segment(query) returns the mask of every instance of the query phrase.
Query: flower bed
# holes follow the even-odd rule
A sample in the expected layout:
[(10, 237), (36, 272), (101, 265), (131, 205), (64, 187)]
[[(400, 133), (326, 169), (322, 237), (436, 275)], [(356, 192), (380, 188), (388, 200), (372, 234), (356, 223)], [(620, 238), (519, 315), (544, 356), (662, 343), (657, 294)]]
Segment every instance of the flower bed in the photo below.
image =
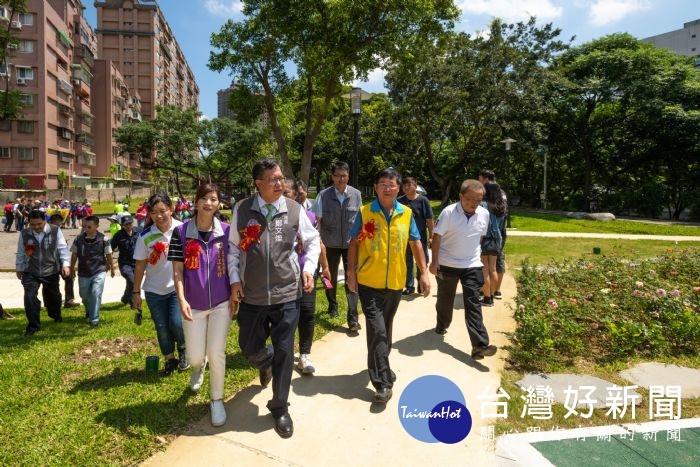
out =
[(608, 363), (636, 357), (653, 358), (663, 356), (700, 355), (700, 251), (694, 249), (681, 251), (670, 250), (662, 257), (634, 261), (614, 256), (572, 261), (535, 268), (525, 264), (520, 278), (515, 317), (518, 324), (511, 349), (511, 362), (517, 369), (549, 371), (569, 366), (582, 359), (594, 363)]

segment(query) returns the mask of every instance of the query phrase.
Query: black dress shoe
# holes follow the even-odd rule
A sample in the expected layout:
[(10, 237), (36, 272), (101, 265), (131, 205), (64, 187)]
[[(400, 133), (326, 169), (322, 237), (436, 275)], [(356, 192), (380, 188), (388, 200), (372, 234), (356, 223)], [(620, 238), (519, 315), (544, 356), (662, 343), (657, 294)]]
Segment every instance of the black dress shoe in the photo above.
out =
[(352, 332), (356, 332), (362, 329), (360, 324), (356, 322), (354, 323), (350, 323), (349, 326), (349, 331)]
[(477, 360), (483, 359), (486, 356), (493, 356), (497, 351), (497, 347), (494, 345), (490, 345), (485, 347), (480, 347), (473, 349), (471, 356), (472, 359)]
[(392, 370), (390, 370), (390, 378), (392, 382), (395, 382), (397, 378), (395, 372)]
[(447, 333), (447, 329), (442, 327), (438, 325), (435, 329), (435, 332), (440, 335), (444, 335)]
[(25, 329), (24, 333), (24, 337), (30, 337), (34, 335), (37, 331), (38, 330), (32, 329)]
[(335, 317), (334, 318), (338, 316), (338, 312), (337, 308), (330, 308), (328, 309), (328, 313), (331, 317)]
[(402, 295), (406, 296), (411, 295), (415, 292), (415, 289), (411, 288), (407, 288), (402, 291)]
[(288, 438), (292, 436), (294, 431), (293, 422), (289, 414), (287, 413), (279, 417), (275, 418), (275, 430), (278, 435), (283, 438)]
[(259, 375), (260, 383), (263, 388), (267, 387), (271, 381), (273, 376), (272, 373), (272, 369), (271, 364), (269, 367), (263, 368), (259, 370)]
[(374, 393), (374, 402), (385, 404), (390, 400), (393, 394), (393, 392), (391, 388), (382, 388), (382, 389)]

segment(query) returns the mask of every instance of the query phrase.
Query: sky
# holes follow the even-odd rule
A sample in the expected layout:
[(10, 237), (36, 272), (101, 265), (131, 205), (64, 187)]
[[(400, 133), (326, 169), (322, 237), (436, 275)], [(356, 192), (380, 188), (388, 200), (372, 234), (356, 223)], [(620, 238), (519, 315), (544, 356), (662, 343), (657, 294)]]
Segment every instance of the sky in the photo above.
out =
[[(492, 18), (499, 17), (509, 22), (525, 21), (531, 16), (535, 16), (540, 24), (551, 22), (554, 26), (562, 29), (561, 39), (566, 40), (575, 35), (574, 46), (611, 33), (628, 32), (639, 39), (683, 28), (683, 24), (700, 18), (700, 2), (696, 0), (455, 0), (462, 13), (456, 26), (458, 30), (470, 33), (486, 30)], [(237, 0), (158, 0), (159, 5), (175, 36), (194, 74), (200, 90), (200, 111), (205, 117), (212, 118), (217, 116), (217, 90), (228, 87), (234, 78), (226, 72), (219, 73), (209, 70), (207, 64), (211, 48), (209, 40), (212, 33), (218, 32), (227, 19), (242, 20), (241, 2)], [(352, 83), (370, 92), (384, 92), (384, 73), (380, 69), (370, 73), (368, 82)], [(86, 9), (85, 16), (93, 27), (97, 27), (95, 8), (91, 0), (83, 0)]]

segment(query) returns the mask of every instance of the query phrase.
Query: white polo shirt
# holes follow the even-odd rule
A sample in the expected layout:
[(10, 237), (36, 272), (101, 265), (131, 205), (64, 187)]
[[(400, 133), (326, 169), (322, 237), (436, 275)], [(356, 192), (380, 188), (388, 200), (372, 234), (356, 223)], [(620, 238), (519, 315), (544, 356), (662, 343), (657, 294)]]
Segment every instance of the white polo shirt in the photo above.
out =
[(489, 211), (479, 205), (474, 213), (468, 219), (459, 201), (442, 210), (434, 227), (434, 233), (441, 236), (438, 260), (439, 265), (456, 268), (465, 268), (482, 267), (483, 265), (480, 259), (481, 251), (480, 243), (481, 237), (486, 235), (489, 223)]

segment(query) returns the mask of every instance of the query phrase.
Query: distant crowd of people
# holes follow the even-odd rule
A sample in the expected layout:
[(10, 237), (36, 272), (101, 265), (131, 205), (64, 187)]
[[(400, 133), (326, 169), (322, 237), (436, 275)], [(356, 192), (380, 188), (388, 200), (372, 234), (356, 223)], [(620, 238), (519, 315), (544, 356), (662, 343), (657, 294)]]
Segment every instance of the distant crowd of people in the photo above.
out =
[[(333, 184), (309, 201), (305, 182), (286, 179), (277, 160), (265, 159), (255, 162), (251, 174), (258, 192), (233, 204), (230, 220), (220, 218), (221, 194), (215, 183), (200, 184), (191, 204), (185, 197), (173, 200), (165, 193), (154, 194), (131, 214), (128, 205), (116, 203), (108, 237), (99, 230), (99, 218), (85, 211), (80, 216), (82, 230), (69, 248), (61, 230), (64, 220), (58, 212), (47, 218), (41, 207), (20, 198), (18, 205), (29, 204), (26, 230), (19, 223), (16, 269), (23, 286), (27, 326), (24, 333), (29, 337), (41, 329), (38, 294), (40, 286), (49, 318), (61, 323), (60, 277), (66, 281), (66, 306), (72, 306), (72, 279), (77, 277), (86, 320), (92, 326), (99, 326), (101, 298), (107, 273), (114, 277), (117, 266), (127, 285), (120, 301), (141, 313), (144, 298), (155, 326), (156, 336), (164, 362), (162, 376), (191, 369), (190, 390), (199, 391), (209, 366), (211, 424), (219, 427), (227, 422), (224, 402), (225, 350), (229, 326), (234, 318), (239, 326), (239, 347), (249, 363), (258, 369), (261, 387), (272, 385), (272, 397), (266, 405), (274, 419), (274, 429), (284, 439), (293, 435), (294, 427), (288, 408), (292, 373), (313, 374), (316, 369), (311, 359), (316, 312), (316, 283), (320, 277), (328, 302), (328, 315), (339, 315), (337, 295), (339, 263), (344, 262), (348, 334), (355, 337), (362, 328), (357, 307), (362, 306), (367, 337), (367, 365), (376, 405), (389, 402), (396, 377), (390, 363), (393, 322), (402, 297), (417, 293), (426, 298), (431, 292), (429, 273), (437, 277), (436, 334), (445, 335), (451, 323), (457, 284), (461, 283), (472, 359), (479, 360), (497, 353), (483, 322), (482, 306), (491, 306), (500, 295), (500, 283), (506, 265), (504, 256), (506, 200), (491, 171), (481, 172), (480, 180), (469, 179), (462, 182), (458, 201), (444, 208), (435, 222), (428, 198), (418, 193), (418, 181), (391, 168), (377, 172), (373, 183), (375, 198), (366, 204), (357, 188), (349, 186), (349, 165), (338, 161), (331, 168)], [(89, 208), (89, 203), (64, 202), (60, 209), (69, 209), (72, 217), (74, 203)], [(300, 355), (295, 365), (294, 342), (298, 330)], [(112, 256), (118, 251), (116, 267)]]

